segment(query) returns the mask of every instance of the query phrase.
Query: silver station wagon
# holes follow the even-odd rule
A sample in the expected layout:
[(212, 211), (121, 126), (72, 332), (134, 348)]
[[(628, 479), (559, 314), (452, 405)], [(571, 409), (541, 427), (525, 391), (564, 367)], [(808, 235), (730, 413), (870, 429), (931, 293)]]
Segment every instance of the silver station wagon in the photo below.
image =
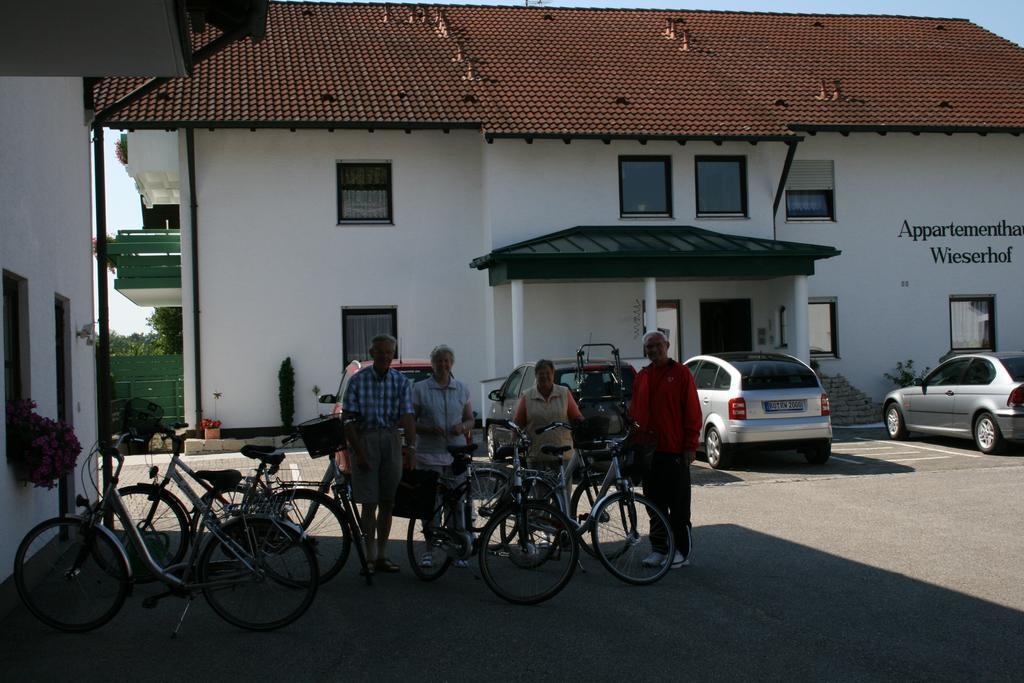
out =
[(1007, 441), (1024, 441), (1024, 352), (997, 352), (959, 355), (939, 365), (921, 381), (915, 381), (914, 385), (895, 390), (887, 394), (883, 402), (883, 417), (889, 437), (896, 440), (905, 439), (911, 431), (944, 436), (973, 439), (978, 449), (985, 454), (995, 454), (1004, 450)]
[(694, 376), (703, 418), (702, 443), (709, 465), (716, 470), (729, 467), (734, 453), (741, 449), (800, 450), (810, 464), (823, 464), (830, 458), (832, 435), (829, 400), (812, 368), (789, 355), (745, 352), (694, 356), (685, 363)]

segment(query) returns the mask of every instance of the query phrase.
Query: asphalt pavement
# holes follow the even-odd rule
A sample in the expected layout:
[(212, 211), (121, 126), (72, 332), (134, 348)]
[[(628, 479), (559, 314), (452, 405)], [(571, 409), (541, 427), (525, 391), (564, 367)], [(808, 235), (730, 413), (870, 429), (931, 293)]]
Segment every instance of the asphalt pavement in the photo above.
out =
[[(837, 430), (832, 460), (824, 466), (808, 466), (797, 453), (760, 454), (741, 459), (734, 470), (719, 473), (698, 462), (694, 468), (694, 547), (691, 566), (675, 570), (653, 587), (631, 587), (617, 581), (589, 556), (563, 593), (534, 608), (505, 604), (488, 590), (475, 567), (452, 569), (434, 584), (417, 581), (406, 563), (401, 523), (393, 534), (391, 557), (403, 565), (398, 575), (377, 576), (371, 588), (359, 579), (353, 558), (338, 577), (321, 587), (312, 609), (293, 625), (272, 633), (247, 633), (222, 622), (199, 597), (192, 603), (177, 639), (169, 637), (186, 603), (170, 598), (151, 611), (141, 608), (141, 598), (156, 589), (140, 585), (114, 621), (86, 635), (52, 632), (19, 607), (0, 622), (0, 671), (11, 681), (69, 678), (85, 681), (127, 677), (150, 681), (233, 678), (252, 680), (518, 680), (561, 679), (746, 680), (1020, 680), (1024, 675), (1024, 537), (1018, 532), (1024, 513), (1024, 449), (1001, 456), (981, 456), (966, 442), (922, 439), (893, 443), (877, 428)], [(297, 453), (289, 457), (298, 478), (322, 473), (322, 464)], [(218, 460), (238, 466), (237, 459), (228, 454)]]

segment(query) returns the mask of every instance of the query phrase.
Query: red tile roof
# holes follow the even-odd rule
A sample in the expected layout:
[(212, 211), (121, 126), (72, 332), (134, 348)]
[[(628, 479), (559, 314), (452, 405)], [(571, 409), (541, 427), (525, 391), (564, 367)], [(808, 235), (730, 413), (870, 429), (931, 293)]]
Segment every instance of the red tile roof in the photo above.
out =
[[(802, 126), (1024, 129), (1024, 49), (965, 20), (912, 17), (474, 6), (271, 3), (264, 41), (237, 43), (195, 67), (193, 77), (173, 79), (110, 119), (113, 125), (151, 127), (186, 125), (245, 126), (467, 126), (489, 135), (763, 137), (791, 135)], [(96, 89), (98, 110), (141, 83), (141, 79), (106, 79)]]

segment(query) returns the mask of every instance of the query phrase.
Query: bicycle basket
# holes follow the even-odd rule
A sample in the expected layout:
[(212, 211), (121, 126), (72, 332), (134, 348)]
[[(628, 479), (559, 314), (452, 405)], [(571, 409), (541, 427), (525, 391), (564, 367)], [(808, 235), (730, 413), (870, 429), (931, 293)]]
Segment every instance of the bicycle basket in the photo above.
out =
[(573, 439), (575, 444), (589, 443), (607, 437), (609, 431), (610, 419), (608, 416), (599, 414), (587, 417), (573, 426), (572, 433)]
[(161, 420), (165, 411), (160, 405), (138, 397), (127, 401), (123, 406), (122, 428), (124, 432), (129, 432), (136, 436), (150, 438), (161, 428)]
[(342, 420), (336, 415), (322, 416), (299, 424), (297, 428), (308, 451), (310, 457), (314, 458), (332, 455), (338, 450), (345, 446), (345, 435)]

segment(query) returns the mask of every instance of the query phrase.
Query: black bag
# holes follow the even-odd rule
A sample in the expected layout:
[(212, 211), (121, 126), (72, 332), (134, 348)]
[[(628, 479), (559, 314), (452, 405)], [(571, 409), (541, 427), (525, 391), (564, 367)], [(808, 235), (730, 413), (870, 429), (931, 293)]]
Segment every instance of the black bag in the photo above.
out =
[(652, 431), (637, 432), (631, 437), (623, 454), (623, 474), (629, 477), (635, 485), (640, 485), (646, 475), (650, 472), (651, 464), (657, 443), (657, 435)]
[(395, 496), (393, 516), (415, 519), (429, 519), (433, 517), (437, 505), (438, 481), (439, 476), (437, 472), (421, 470), (404, 470)]

